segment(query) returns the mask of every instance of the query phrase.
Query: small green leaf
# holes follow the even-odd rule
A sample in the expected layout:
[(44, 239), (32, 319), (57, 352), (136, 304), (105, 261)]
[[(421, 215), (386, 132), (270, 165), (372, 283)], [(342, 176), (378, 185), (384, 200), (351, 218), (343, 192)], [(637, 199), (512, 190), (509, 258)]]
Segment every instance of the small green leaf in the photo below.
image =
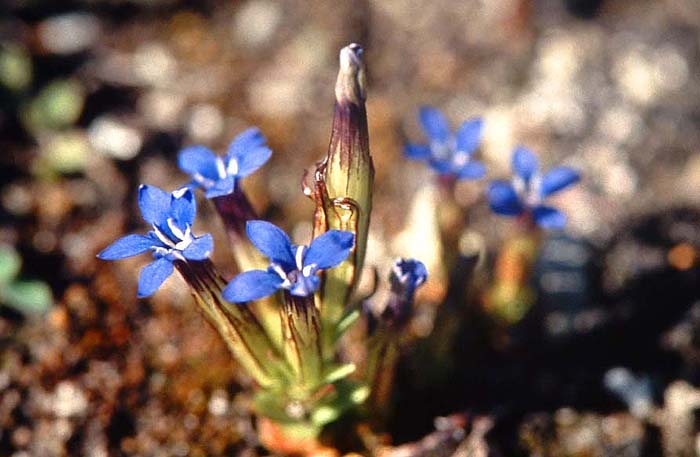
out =
[(351, 364), (347, 364), (336, 366), (331, 366), (324, 376), (324, 383), (331, 384), (337, 381), (346, 377), (355, 371), (356, 367), (354, 364), (350, 363)]
[(0, 287), (8, 283), (14, 279), (20, 271), (21, 263), (20, 257), (14, 249), (4, 246), (6, 247), (0, 247)]
[(286, 413), (280, 403), (283, 397), (283, 393), (279, 392), (261, 390), (261, 391), (256, 394), (254, 400), (255, 409), (257, 413), (279, 423), (286, 423), (292, 421)]
[(47, 284), (41, 281), (17, 281), (5, 285), (2, 290), (2, 298), (5, 303), (26, 314), (42, 314), (47, 312), (50, 308), (53, 302), (51, 291)]
[(359, 309), (355, 308), (356, 309), (348, 309), (345, 314), (338, 323), (336, 329), (336, 334), (338, 338), (344, 334), (346, 330), (354, 324), (359, 318), (361, 314)]
[(14, 43), (0, 44), (0, 84), (13, 91), (18, 92), (28, 88), (32, 80), (32, 66), (31, 57), (25, 48)]
[(78, 82), (73, 80), (58, 80), (47, 84), (29, 104), (24, 107), (21, 118), (28, 130), (37, 133), (47, 130), (56, 130), (68, 127), (76, 122), (82, 112), (85, 98), (84, 90)]
[(50, 170), (60, 173), (73, 173), (80, 172), (84, 170), (93, 152), (86, 135), (78, 130), (68, 130), (70, 131), (61, 132), (51, 136), (44, 146), (41, 158), (45, 161)]
[(311, 416), (311, 420), (313, 424), (320, 427), (334, 421), (341, 415), (342, 411), (341, 409), (330, 405), (317, 407), (312, 413)]
[(351, 393), (349, 397), (352, 402), (358, 405), (364, 403), (370, 395), (370, 387), (363, 385), (355, 388)]

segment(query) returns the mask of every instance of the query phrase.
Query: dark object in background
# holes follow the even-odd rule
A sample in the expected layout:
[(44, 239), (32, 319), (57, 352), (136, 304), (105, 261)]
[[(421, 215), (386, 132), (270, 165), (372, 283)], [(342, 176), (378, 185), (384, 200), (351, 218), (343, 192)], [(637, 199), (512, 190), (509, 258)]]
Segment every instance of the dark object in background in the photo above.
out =
[(605, 0), (564, 0), (565, 8), (573, 15), (582, 19), (594, 19), (598, 14), (604, 1)]
[[(658, 402), (658, 396), (671, 381), (700, 373), (700, 369), (691, 369), (698, 353), (686, 347), (665, 348), (661, 341), (671, 328), (689, 320), (689, 311), (700, 299), (700, 211), (690, 208), (678, 208), (630, 219), (605, 246), (599, 247), (565, 235), (554, 235), (545, 241), (532, 284), (538, 288), (539, 299), (523, 322), (508, 330), (508, 344), (499, 344), (499, 330), (491, 325), (475, 303), (462, 306), (462, 322), (454, 347), (454, 371), (449, 374), (449, 382), (415, 382), (435, 375), (433, 367), (400, 365), (396, 419), (394, 436), (398, 441), (415, 439), (430, 431), (430, 422), (416, 420), (463, 409), (472, 413), (496, 414), (498, 418), (493, 434), (510, 456), (523, 450), (515, 446), (508, 448), (505, 443), (514, 443), (517, 427), (528, 413), (534, 411), (555, 411), (563, 406), (605, 412), (624, 410), (627, 406), (603, 385), (605, 374), (613, 367), (625, 367), (638, 376), (650, 380), (653, 399)], [(693, 248), (693, 264), (673, 258), (680, 246)], [(644, 441), (637, 444), (659, 449), (655, 430), (645, 430)], [(450, 312), (454, 321), (460, 307)]]
[(562, 233), (550, 236), (544, 242), (534, 272), (534, 281), (538, 296), (538, 307), (544, 314), (537, 313), (539, 325), (542, 325), (547, 336), (554, 339), (570, 337), (581, 332), (589, 331), (601, 323), (603, 312), (593, 302), (599, 288), (595, 277), (599, 274), (594, 261), (600, 254), (585, 240), (573, 238)]

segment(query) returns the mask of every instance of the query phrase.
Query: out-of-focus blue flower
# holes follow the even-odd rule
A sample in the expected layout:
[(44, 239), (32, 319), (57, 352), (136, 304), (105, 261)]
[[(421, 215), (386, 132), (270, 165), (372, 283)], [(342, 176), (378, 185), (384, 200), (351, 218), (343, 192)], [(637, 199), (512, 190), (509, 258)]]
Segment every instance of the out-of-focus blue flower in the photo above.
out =
[(192, 185), (204, 189), (207, 198), (213, 198), (230, 194), (234, 191), (237, 179), (245, 177), (253, 173), (270, 158), (272, 151), (267, 147), (265, 138), (258, 128), (253, 127), (246, 130), (237, 136), (229, 146), (227, 154), (223, 157), (217, 155), (209, 149), (203, 146), (193, 146), (185, 148), (179, 153), (178, 164), (181, 169), (192, 176)]
[(429, 144), (407, 144), (404, 149), (405, 154), (409, 159), (426, 161), (432, 169), (441, 175), (451, 175), (459, 179), (479, 179), (485, 175), (485, 166), (480, 161), (473, 159), (473, 155), (481, 143), (483, 122), (481, 118), (476, 118), (465, 121), (453, 135), (447, 120), (441, 111), (429, 106), (423, 106), (419, 112), (419, 121), (429, 141)]
[(488, 197), (491, 208), (497, 214), (508, 216), (518, 216), (525, 213), (530, 213), (535, 223), (541, 227), (548, 229), (559, 229), (564, 227), (566, 223), (566, 216), (555, 208), (543, 204), (546, 198), (578, 182), (581, 177), (578, 172), (568, 167), (562, 166), (552, 168), (544, 174), (540, 174), (538, 160), (534, 153), (519, 145), (513, 152), (512, 161), (513, 178), (510, 182), (502, 180), (496, 180), (491, 183), (488, 190)]
[(196, 213), (196, 205), (193, 193), (189, 188), (183, 188), (175, 191), (170, 194), (154, 186), (141, 185), (139, 189), (138, 202), (144, 220), (153, 226), (147, 235), (134, 234), (128, 235), (116, 241), (97, 255), (102, 260), (117, 260), (137, 255), (152, 249), (155, 260), (142, 270), (139, 278), (138, 293), (139, 298), (152, 295), (172, 272), (174, 260), (203, 260), (209, 257), (213, 248), (213, 239), (209, 233), (197, 238), (193, 235), (191, 229)]
[(412, 312), (416, 290), (426, 281), (428, 273), (424, 264), (418, 260), (400, 258), (394, 261), (389, 277), (391, 290), (383, 307), (378, 307), (378, 303), (369, 300), (365, 301), (363, 305), (368, 317), (368, 329), (370, 334), (374, 333), (380, 324), (397, 329), (404, 327), (410, 319)]
[(395, 261), (391, 271), (390, 278), (393, 287), (412, 297), (416, 289), (426, 281), (428, 273), (427, 269), (421, 261), (414, 259), (406, 259), (400, 258)]
[(426, 281), (428, 274), (426, 267), (422, 262), (414, 259), (397, 259), (394, 263), (390, 274), (391, 292), (390, 296), (383, 313), (383, 317), (388, 320), (393, 322), (397, 325), (402, 325), (406, 323), (410, 316), (413, 305), (415, 293), (418, 287)]
[(317, 290), (320, 280), (316, 273), (320, 270), (335, 267), (347, 258), (354, 244), (354, 235), (349, 231), (331, 230), (314, 239), (308, 247), (292, 245), (288, 236), (279, 227), (267, 222), (258, 220), (248, 222), (246, 229), (251, 242), (270, 259), (271, 263), (267, 270), (252, 270), (240, 274), (227, 285), (223, 292), (224, 299), (234, 303), (240, 303), (258, 299), (270, 295), (282, 287), (297, 296), (309, 296)]

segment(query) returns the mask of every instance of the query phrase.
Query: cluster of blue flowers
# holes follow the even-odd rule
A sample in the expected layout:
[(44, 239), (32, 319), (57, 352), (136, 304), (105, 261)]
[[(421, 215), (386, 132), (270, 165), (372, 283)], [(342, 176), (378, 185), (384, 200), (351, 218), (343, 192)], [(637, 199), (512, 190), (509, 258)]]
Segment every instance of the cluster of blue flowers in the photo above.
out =
[[(579, 173), (571, 168), (562, 166), (556, 167), (542, 174), (535, 153), (519, 145), (512, 153), (512, 168), (513, 176), (511, 181), (497, 180), (490, 183), (488, 190), (488, 198), (490, 206), (494, 213), (506, 216), (529, 216), (540, 227), (548, 229), (562, 229), (566, 223), (566, 217), (560, 210), (544, 204), (546, 198), (576, 183), (580, 178)], [(425, 144), (406, 144), (404, 154), (410, 159), (424, 161), (437, 173), (459, 179), (479, 179), (485, 176), (486, 170), (483, 164), (473, 157), (481, 142), (483, 126), (483, 119), (477, 118), (465, 121), (456, 132), (452, 133), (448, 121), (440, 111), (432, 107), (422, 107), (419, 112), (419, 121), (429, 142)]]
[[(238, 135), (230, 145), (227, 154), (222, 158), (204, 146), (194, 146), (183, 149), (178, 156), (179, 167), (191, 176), (192, 180), (188, 185), (169, 194), (157, 187), (144, 185), (139, 188), (138, 204), (144, 220), (153, 227), (147, 235), (134, 234), (125, 236), (103, 250), (97, 257), (106, 260), (116, 260), (141, 254), (150, 250), (155, 260), (142, 270), (139, 278), (138, 297), (151, 296), (172, 273), (176, 261), (202, 261), (210, 257), (213, 247), (212, 235), (208, 234), (198, 237), (191, 232), (197, 210), (192, 188), (202, 188), (207, 198), (221, 198), (233, 193), (240, 179), (253, 173), (267, 161), (272, 153), (258, 128), (251, 128)], [(270, 295), (279, 289), (288, 290), (292, 295), (306, 296), (316, 292), (320, 281), (316, 274), (321, 270), (335, 267), (347, 258), (354, 244), (354, 235), (349, 232), (332, 230), (314, 239), (310, 246), (295, 246), (281, 229), (268, 222), (254, 220), (247, 223), (247, 233), (251, 241), (271, 261), (269, 269), (248, 271), (236, 277), (223, 291), (224, 298), (235, 303), (250, 301)]]
[[(138, 203), (144, 220), (153, 227), (146, 235), (132, 234), (118, 240), (101, 252), (97, 257), (107, 260), (116, 260), (151, 251), (155, 260), (143, 269), (139, 277), (138, 297), (151, 296), (172, 273), (176, 261), (203, 261), (211, 255), (213, 243), (210, 233), (197, 237), (191, 232), (197, 210), (193, 190), (200, 187), (210, 199), (224, 198), (234, 192), (240, 179), (251, 174), (267, 162), (272, 153), (259, 129), (251, 128), (235, 137), (223, 158), (204, 146), (192, 146), (181, 150), (178, 159), (179, 167), (193, 178), (186, 186), (169, 194), (157, 187), (142, 185), (139, 190)], [(234, 278), (223, 291), (224, 298), (234, 303), (246, 302), (268, 296), (281, 288), (293, 295), (306, 296), (313, 294), (319, 287), (318, 271), (335, 267), (345, 260), (354, 246), (354, 235), (350, 232), (331, 230), (314, 239), (308, 247), (293, 245), (284, 231), (268, 222), (254, 220), (247, 223), (246, 232), (254, 246), (271, 260), (267, 270), (247, 271)], [(496, 214), (507, 216), (528, 215), (539, 226), (550, 229), (562, 228), (566, 222), (566, 216), (555, 208), (544, 204), (545, 199), (579, 181), (579, 174), (569, 167), (555, 167), (542, 175), (536, 155), (524, 147), (516, 147), (512, 157), (512, 181), (495, 180), (488, 186), (489, 205)], [(481, 143), (483, 122), (480, 118), (466, 120), (454, 134), (445, 116), (436, 108), (424, 107), (419, 110), (419, 121), (428, 139), (428, 144), (406, 144), (405, 155), (410, 159), (424, 161), (439, 174), (458, 179), (479, 180), (487, 174), (484, 164), (473, 157)]]

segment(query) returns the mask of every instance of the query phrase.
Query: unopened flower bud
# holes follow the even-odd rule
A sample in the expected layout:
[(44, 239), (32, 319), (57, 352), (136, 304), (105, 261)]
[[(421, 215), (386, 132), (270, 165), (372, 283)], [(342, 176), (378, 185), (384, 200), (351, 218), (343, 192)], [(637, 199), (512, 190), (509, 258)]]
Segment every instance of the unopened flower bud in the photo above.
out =
[(336, 103), (328, 154), (315, 171), (313, 189), (309, 192), (316, 201), (315, 230), (316, 237), (327, 230), (335, 229), (350, 231), (355, 235), (354, 253), (339, 267), (327, 273), (321, 293), (321, 306), (323, 322), (332, 330), (340, 319), (352, 291), (357, 283), (364, 259), (370, 218), (372, 189), (374, 171), (370, 153), (365, 102), (366, 92), (365, 71), (362, 48), (356, 44), (351, 44), (340, 51), (340, 67), (335, 89)]

